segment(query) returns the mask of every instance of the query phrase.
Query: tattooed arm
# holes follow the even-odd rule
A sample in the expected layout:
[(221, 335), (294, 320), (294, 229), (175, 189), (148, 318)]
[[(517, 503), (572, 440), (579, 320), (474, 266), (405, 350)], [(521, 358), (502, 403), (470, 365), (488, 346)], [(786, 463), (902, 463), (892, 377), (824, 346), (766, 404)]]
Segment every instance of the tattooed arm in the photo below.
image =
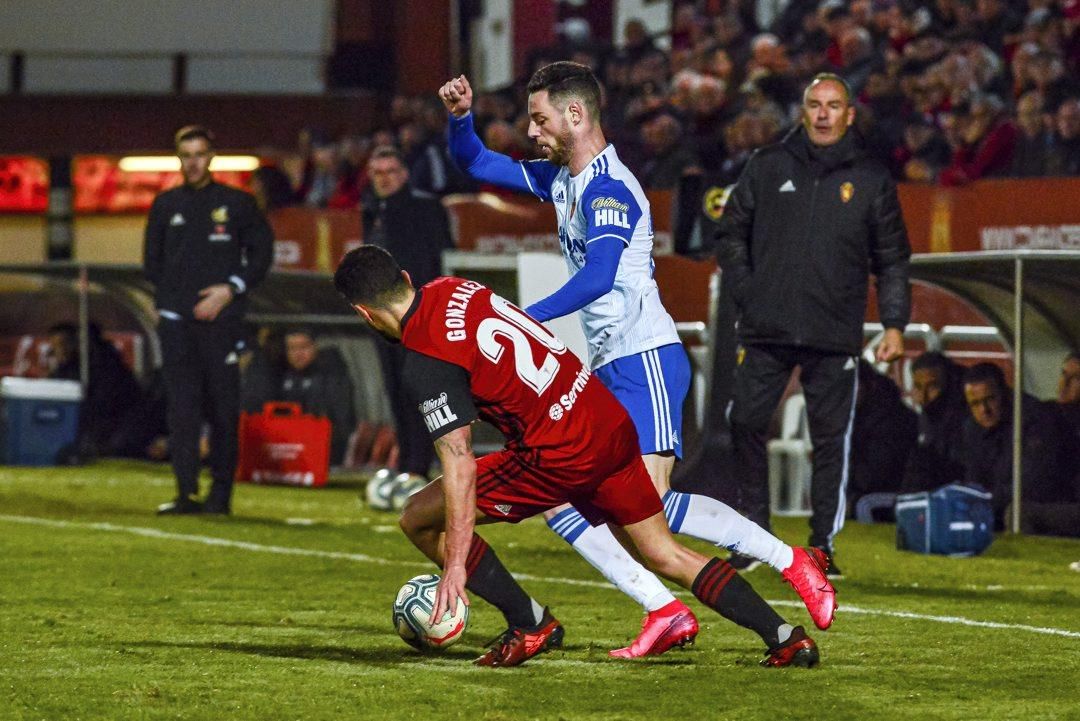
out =
[(476, 505), (476, 482), (477, 466), (472, 447), (470, 426), (465, 425), (437, 438), (435, 442), (435, 447), (443, 469), (442, 483), (445, 500), (445, 547), (443, 575), (438, 590), (432, 616), (433, 620), (440, 619), (444, 610), (456, 607), (458, 597), (468, 604), (465, 588), (466, 579), (465, 562), (471, 543), (475, 523)]

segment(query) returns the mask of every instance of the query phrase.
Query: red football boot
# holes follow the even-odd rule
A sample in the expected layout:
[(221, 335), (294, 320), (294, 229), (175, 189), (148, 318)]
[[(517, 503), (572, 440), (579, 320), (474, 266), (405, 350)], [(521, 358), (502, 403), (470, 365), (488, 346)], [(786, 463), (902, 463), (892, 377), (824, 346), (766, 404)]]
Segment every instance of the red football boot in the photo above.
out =
[(835, 590), (825, 575), (828, 559), (825, 553), (818, 548), (794, 548), (794, 561), (782, 574), (783, 578), (793, 587), (803, 600), (816, 626), (824, 631), (832, 624), (836, 610)]
[(499, 637), (485, 654), (474, 661), (474, 665), (496, 667), (516, 666), (544, 651), (563, 646), (564, 628), (546, 607), (541, 622), (535, 629), (510, 628)]
[(636, 658), (651, 655), (660, 655), (675, 646), (682, 647), (693, 644), (699, 629), (698, 621), (688, 606), (676, 599), (660, 609), (648, 613), (642, 624), (642, 631), (630, 646), (610, 651), (609, 657), (625, 659)]
[(813, 640), (807, 635), (802, 626), (794, 627), (790, 637), (786, 642), (766, 652), (766, 658), (760, 662), (762, 666), (771, 667), (798, 666), (796, 667), (810, 668), (816, 666), (820, 660), (819, 652)]

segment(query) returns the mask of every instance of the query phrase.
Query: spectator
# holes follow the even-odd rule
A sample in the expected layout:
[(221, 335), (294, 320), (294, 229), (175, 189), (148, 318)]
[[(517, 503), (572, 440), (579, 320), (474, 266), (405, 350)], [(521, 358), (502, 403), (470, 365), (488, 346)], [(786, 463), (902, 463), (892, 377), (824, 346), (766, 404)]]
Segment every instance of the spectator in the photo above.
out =
[(624, 25), (624, 42), (620, 52), (625, 61), (632, 63), (636, 62), (649, 54), (658, 52), (653, 40), (648, 34), (645, 25), (640, 19), (630, 18)]
[(1010, 168), (1010, 175), (1017, 177), (1037, 177), (1045, 175), (1050, 161), (1050, 153), (1053, 143), (1054, 135), (1048, 128), (1047, 117), (1043, 110), (1044, 99), (1038, 91), (1033, 90), (1026, 93), (1019, 99), (1016, 110), (1017, 122), (1020, 131)]
[[(413, 189), (409, 182), (409, 173), (401, 153), (391, 147), (383, 146), (374, 150), (368, 163), (367, 172), (370, 179), (370, 190), (362, 204), (362, 218), (365, 243), (382, 247), (392, 253), (418, 288), (441, 274), (441, 252), (454, 246), (448, 216), (440, 201), (429, 194)], [(404, 352), (400, 346), (378, 341), (377, 346), (383, 375), (394, 417), (400, 453), (399, 472), (428, 478), (434, 457), (434, 451), (428, 439), (428, 432), (412, 401), (405, 394), (401, 372)]]
[(905, 465), (917, 439), (917, 415), (904, 404), (899, 389), (892, 380), (876, 371), (870, 363), (860, 358), (858, 374), (859, 378), (851, 440), (850, 476), (848, 483), (847, 499), (849, 517), (861, 498), (872, 493), (896, 495), (902, 487)]
[[(765, 438), (768, 423), (795, 365), (800, 365), (814, 447), (810, 544), (832, 554), (834, 537), (843, 525), (843, 495), (848, 473), (848, 442), (857, 379), (855, 358), (861, 349), (868, 269), (877, 276), (878, 306), (886, 331), (876, 355), (879, 361), (893, 361), (904, 353), (902, 333), (910, 314), (908, 275), (909, 245), (894, 184), (885, 166), (868, 157), (857, 134), (848, 130), (856, 116), (844, 79), (830, 73), (817, 76), (804, 91), (802, 127), (752, 157), (728, 199), (717, 233), (719, 261), (737, 308), (740, 347), (730, 417), (736, 456), (742, 468), (740, 510), (761, 526), (770, 528)], [(840, 575), (835, 561), (830, 558), (830, 574)]]
[(252, 193), (260, 210), (265, 213), (276, 209), (295, 205), (296, 201), (295, 194), (288, 177), (284, 172), (275, 166), (261, 166), (252, 173), (251, 186)]
[(975, 25), (975, 29), (978, 39), (999, 55), (1004, 54), (1007, 42), (1015, 39), (1022, 27), (1022, 20), (1016, 16), (1003, 0), (975, 0), (977, 19)]
[(1069, 98), (1080, 95), (1080, 82), (1069, 74), (1063, 57), (1055, 51), (1036, 49), (1027, 64), (1025, 83), (1021, 86), (1024, 91), (1031, 89), (1039, 90), (1044, 95), (1044, 106), (1048, 112), (1055, 113), (1062, 102)]
[(349, 439), (356, 425), (352, 384), (343, 361), (334, 349), (319, 349), (316, 345), (314, 332), (307, 328), (294, 328), (285, 333), (286, 368), (277, 391), (271, 400), (298, 403), (306, 413), (328, 418), (331, 423), (331, 444), (330, 461), (332, 465), (339, 465), (343, 462)]
[(358, 206), (364, 184), (365, 175), (363, 169), (365, 164), (368, 147), (368, 142), (364, 139), (352, 137), (346, 137), (341, 140), (337, 149), (338, 161), (336, 175), (337, 180), (333, 191), (324, 206), (328, 208), (353, 210)]
[[(645, 154), (645, 159), (641, 174), (647, 187), (658, 189), (674, 189), (688, 169), (698, 165), (698, 158), (691, 148), (681, 141), (682, 130), (678, 120), (669, 113), (662, 112), (643, 125), (641, 131)], [(502, 152), (490, 143), (484, 143), (490, 149), (496, 152)]]
[(1071, 469), (1074, 498), (1080, 502), (1080, 352), (1073, 352), (1068, 355), (1063, 362), (1058, 385), (1057, 409), (1061, 423), (1062, 435), (1065, 452), (1063, 456), (1064, 467), (1068, 473)]
[(842, 60), (842, 65), (839, 72), (848, 82), (853, 92), (857, 95), (861, 93), (871, 72), (877, 67), (880, 61), (878, 57), (869, 31), (863, 27), (855, 26), (845, 31), (840, 37), (839, 44)]
[(963, 440), (965, 421), (968, 415), (968, 408), (963, 389), (963, 368), (950, 360), (942, 353), (931, 351), (916, 358), (911, 367), (913, 384), (911, 398), (919, 409), (917, 442), (908, 459), (903, 486), (904, 492), (929, 491), (948, 484), (961, 481), (965, 476)]
[(1015, 124), (1005, 115), (1003, 102), (995, 95), (976, 96), (967, 107), (957, 107), (959, 137), (962, 144), (954, 150), (952, 163), (939, 174), (939, 181), (946, 186), (963, 185), (981, 178), (1005, 174), (1010, 167), (1019, 132)]
[(241, 385), (241, 409), (249, 413), (261, 413), (266, 401), (273, 398), (280, 387), (286, 365), (284, 339), (280, 331), (270, 327), (262, 327), (257, 332), (252, 342), (246, 343), (244, 351), (240, 357)]
[[(157, 508), (160, 514), (229, 513), (237, 458), (237, 431), (240, 396), (238, 363), (247, 293), (265, 278), (272, 260), (273, 233), (251, 195), (214, 182), (208, 167), (213, 156), (212, 133), (202, 126), (187, 126), (176, 132), (175, 143), (184, 184), (160, 194), (151, 207), (146, 226), (144, 269), (147, 278), (155, 287), (155, 307), (160, 319), (158, 330), (161, 341), (164, 379), (167, 388), (171, 459), (177, 484), (177, 498)], [(198, 501), (199, 448), (204, 402), (209, 407), (212, 483), (206, 502)]]
[(915, 182), (933, 182), (940, 171), (949, 163), (950, 151), (948, 144), (934, 125), (921, 115), (914, 115), (908, 121), (903, 130), (903, 145), (894, 151), (894, 157), (901, 170), (899, 174), (901, 178)]
[[(87, 384), (84, 397), (80, 407), (78, 435), (80, 456), (111, 455), (110, 443), (114, 434), (123, 425), (126, 415), (141, 402), (142, 390), (132, 372), (111, 342), (104, 338), (98, 325), (92, 322), (88, 327)], [(72, 323), (61, 323), (48, 330), (48, 342), (53, 366), (49, 374), (50, 378), (80, 381), (80, 358), (78, 329)]]
[(1055, 133), (1047, 164), (1047, 174), (1055, 176), (1073, 176), (1080, 175), (1080, 96), (1064, 100), (1058, 108), (1054, 118)]
[[(1013, 500), (1012, 474), (1013, 468), (1013, 395), (1000, 368), (990, 363), (980, 363), (968, 369), (964, 376), (964, 393), (971, 414), (964, 424), (965, 484), (982, 486), (992, 493), (997, 529), (1005, 529), (1008, 509)], [(1022, 413), (1022, 510), (1026, 530), (1037, 524), (1040, 531), (1046, 532), (1044, 512), (1046, 505), (1062, 504), (1063, 499), (1072, 500), (1071, 490), (1065, 481), (1059, 465), (1060, 433), (1053, 410), (1038, 400), (1024, 394)]]
[(337, 148), (332, 141), (322, 135), (313, 135), (311, 139), (310, 164), (306, 167), (304, 184), (301, 189), (301, 201), (303, 205), (313, 208), (326, 208), (337, 187), (339, 173)]

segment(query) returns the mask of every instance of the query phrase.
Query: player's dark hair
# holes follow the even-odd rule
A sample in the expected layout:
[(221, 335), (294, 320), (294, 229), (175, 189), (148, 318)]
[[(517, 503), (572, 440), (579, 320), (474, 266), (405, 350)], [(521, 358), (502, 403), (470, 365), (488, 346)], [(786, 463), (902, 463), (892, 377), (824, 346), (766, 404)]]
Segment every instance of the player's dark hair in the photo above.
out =
[(1066, 362), (1073, 360), (1080, 362), (1080, 351), (1072, 351), (1066, 356), (1065, 361)]
[(199, 125), (189, 125), (181, 128), (174, 134), (174, 145), (178, 147), (183, 142), (194, 139), (204, 139), (212, 149), (214, 146), (214, 134), (206, 127)]
[(549, 98), (553, 105), (563, 107), (573, 99), (579, 100), (587, 109), (593, 121), (599, 124), (600, 118), (601, 90), (598, 80), (590, 68), (582, 64), (569, 61), (559, 61), (542, 67), (534, 73), (527, 86), (527, 92), (530, 94), (544, 90), (548, 91)]
[(347, 252), (342, 259), (334, 275), (334, 285), (337, 290), (350, 304), (386, 308), (406, 295), (410, 286), (402, 276), (401, 269), (396, 260), (384, 249), (371, 245), (365, 245)]
[(1003, 395), (1008, 388), (1004, 373), (999, 366), (988, 362), (983, 362), (972, 366), (965, 371), (964, 376), (964, 384), (986, 383), (994, 385)]

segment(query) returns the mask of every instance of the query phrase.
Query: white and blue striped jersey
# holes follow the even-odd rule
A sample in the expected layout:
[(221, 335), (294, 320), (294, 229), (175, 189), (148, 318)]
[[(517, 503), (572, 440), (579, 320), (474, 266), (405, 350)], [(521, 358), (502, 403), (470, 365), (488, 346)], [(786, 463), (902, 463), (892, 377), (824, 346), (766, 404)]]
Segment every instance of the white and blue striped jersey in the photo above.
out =
[(649, 202), (636, 178), (619, 159), (613, 145), (609, 144), (581, 173), (572, 178), (568, 169), (543, 160), (520, 163), (528, 188), (538, 197), (555, 205), (560, 243), (571, 277), (584, 267), (587, 243), (606, 237), (619, 238), (626, 247), (619, 260), (613, 289), (579, 310), (588, 348), (590, 367), (595, 369), (615, 359), (640, 353), (680, 341), (673, 320), (662, 304), (653, 274), (653, 228)]

